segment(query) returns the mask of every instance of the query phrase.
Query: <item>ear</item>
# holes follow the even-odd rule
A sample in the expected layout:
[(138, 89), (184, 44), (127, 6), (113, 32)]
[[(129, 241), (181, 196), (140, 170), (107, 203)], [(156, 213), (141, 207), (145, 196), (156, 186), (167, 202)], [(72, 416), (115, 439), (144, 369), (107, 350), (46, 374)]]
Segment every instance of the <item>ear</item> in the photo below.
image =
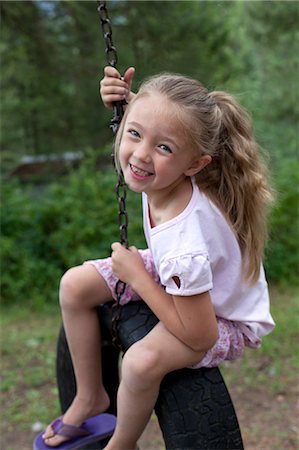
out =
[(212, 157), (209, 155), (201, 155), (203, 156), (197, 158), (192, 161), (189, 167), (184, 173), (187, 176), (192, 176), (199, 172), (205, 167), (212, 161)]

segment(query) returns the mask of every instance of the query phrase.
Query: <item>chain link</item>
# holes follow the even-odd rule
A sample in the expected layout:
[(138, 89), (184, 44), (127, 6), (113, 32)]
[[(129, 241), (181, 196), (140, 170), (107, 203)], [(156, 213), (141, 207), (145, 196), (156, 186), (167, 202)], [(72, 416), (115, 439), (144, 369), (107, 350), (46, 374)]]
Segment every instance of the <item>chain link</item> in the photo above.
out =
[(115, 46), (113, 45), (112, 34), (112, 30), (111, 23), (108, 16), (108, 12), (106, 6), (106, 1), (98, 1), (98, 7), (97, 9), (99, 13), (101, 22), (103, 36), (105, 41), (106, 47), (105, 51), (106, 55), (107, 64), (113, 67), (116, 67), (118, 60), (117, 52)]
[(128, 224), (129, 220), (128, 218), (128, 214), (126, 210), (126, 202), (127, 190), (126, 185), (123, 178), (122, 172), (119, 177), (118, 182), (116, 188), (116, 192), (119, 208), (118, 218), (120, 235), (120, 243), (128, 249)]
[[(112, 28), (110, 20), (108, 16), (108, 12), (106, 6), (106, 1), (98, 1), (98, 7), (97, 9), (100, 17), (102, 32), (106, 47), (105, 50), (107, 63), (111, 66), (116, 68), (118, 60), (117, 50), (113, 43), (112, 36)], [(124, 113), (123, 105), (127, 104), (126, 100), (121, 102), (115, 102), (113, 106), (113, 116), (110, 123), (110, 127), (112, 131), (113, 135), (116, 135), (118, 129)]]
[[(128, 214), (126, 210), (126, 198), (127, 194), (126, 187), (122, 171), (118, 175), (118, 181), (115, 189), (119, 208), (118, 218), (120, 237), (120, 243), (128, 249)], [(103, 37), (105, 42), (106, 48), (105, 50), (107, 62), (111, 67), (116, 67), (118, 59), (116, 47), (113, 44), (111, 23), (108, 16), (108, 12), (106, 6), (106, 1), (98, 1), (98, 10), (101, 22)], [(126, 288), (126, 284), (122, 280), (118, 280), (115, 287), (116, 302), (112, 305), (112, 342), (121, 349), (121, 345), (118, 334), (118, 326), (121, 316), (122, 308), (120, 302)], [(115, 102), (113, 106), (113, 116), (111, 120), (110, 127), (114, 136), (116, 135), (120, 123), (124, 114), (124, 110), (123, 105), (127, 103), (125, 102)]]
[[(115, 189), (119, 207), (118, 219), (119, 225), (120, 239), (120, 243), (128, 249), (128, 214), (126, 210), (126, 195), (127, 197), (126, 185), (122, 173), (119, 173), (118, 182)], [(125, 291), (126, 287), (126, 283), (121, 280), (118, 280), (115, 287), (115, 291), (116, 301), (112, 308), (112, 339), (113, 343), (121, 349), (121, 345), (118, 334), (118, 325), (121, 317), (122, 307), (120, 303), (122, 297)]]

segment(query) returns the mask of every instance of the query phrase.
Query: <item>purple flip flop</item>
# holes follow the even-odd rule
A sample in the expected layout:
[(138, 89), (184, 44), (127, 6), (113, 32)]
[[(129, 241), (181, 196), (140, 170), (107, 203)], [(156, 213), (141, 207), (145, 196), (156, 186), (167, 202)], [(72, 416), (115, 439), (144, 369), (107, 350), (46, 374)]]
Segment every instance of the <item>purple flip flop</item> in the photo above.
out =
[(44, 432), (40, 433), (34, 440), (33, 450), (47, 450), (51, 449), (66, 450), (74, 450), (79, 449), (83, 446), (103, 439), (112, 435), (116, 425), (116, 417), (113, 415), (104, 413), (88, 419), (79, 427), (68, 425), (63, 423), (62, 417), (55, 420), (51, 425), (55, 434), (68, 437), (69, 439), (58, 446), (52, 447), (46, 445), (42, 437)]

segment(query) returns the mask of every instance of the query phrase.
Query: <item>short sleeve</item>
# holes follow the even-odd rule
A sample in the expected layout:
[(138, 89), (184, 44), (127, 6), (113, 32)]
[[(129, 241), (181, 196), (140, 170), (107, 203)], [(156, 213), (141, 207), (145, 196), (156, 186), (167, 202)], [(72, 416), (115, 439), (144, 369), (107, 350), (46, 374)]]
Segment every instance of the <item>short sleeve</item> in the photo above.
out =
[(166, 288), (166, 292), (173, 295), (184, 296), (189, 296), (199, 294), (207, 291), (213, 288), (212, 278), (212, 274), (209, 259), (207, 254), (201, 254), (189, 254), (162, 260), (160, 264), (159, 271), (161, 283)]

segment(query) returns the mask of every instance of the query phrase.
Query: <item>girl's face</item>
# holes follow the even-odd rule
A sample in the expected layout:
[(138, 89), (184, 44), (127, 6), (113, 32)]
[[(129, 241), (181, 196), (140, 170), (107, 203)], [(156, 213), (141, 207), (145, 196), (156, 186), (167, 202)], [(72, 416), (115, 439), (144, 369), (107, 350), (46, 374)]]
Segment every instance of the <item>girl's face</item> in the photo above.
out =
[(196, 166), (201, 157), (192, 150), (183, 136), (182, 130), (174, 113), (175, 106), (163, 96), (158, 94), (152, 94), (136, 100), (129, 111), (125, 123), (119, 149), (119, 159), (126, 183), (130, 189), (136, 192), (144, 192), (150, 196), (158, 193), (167, 192), (185, 180), (186, 176), (190, 176), (199, 171)]

